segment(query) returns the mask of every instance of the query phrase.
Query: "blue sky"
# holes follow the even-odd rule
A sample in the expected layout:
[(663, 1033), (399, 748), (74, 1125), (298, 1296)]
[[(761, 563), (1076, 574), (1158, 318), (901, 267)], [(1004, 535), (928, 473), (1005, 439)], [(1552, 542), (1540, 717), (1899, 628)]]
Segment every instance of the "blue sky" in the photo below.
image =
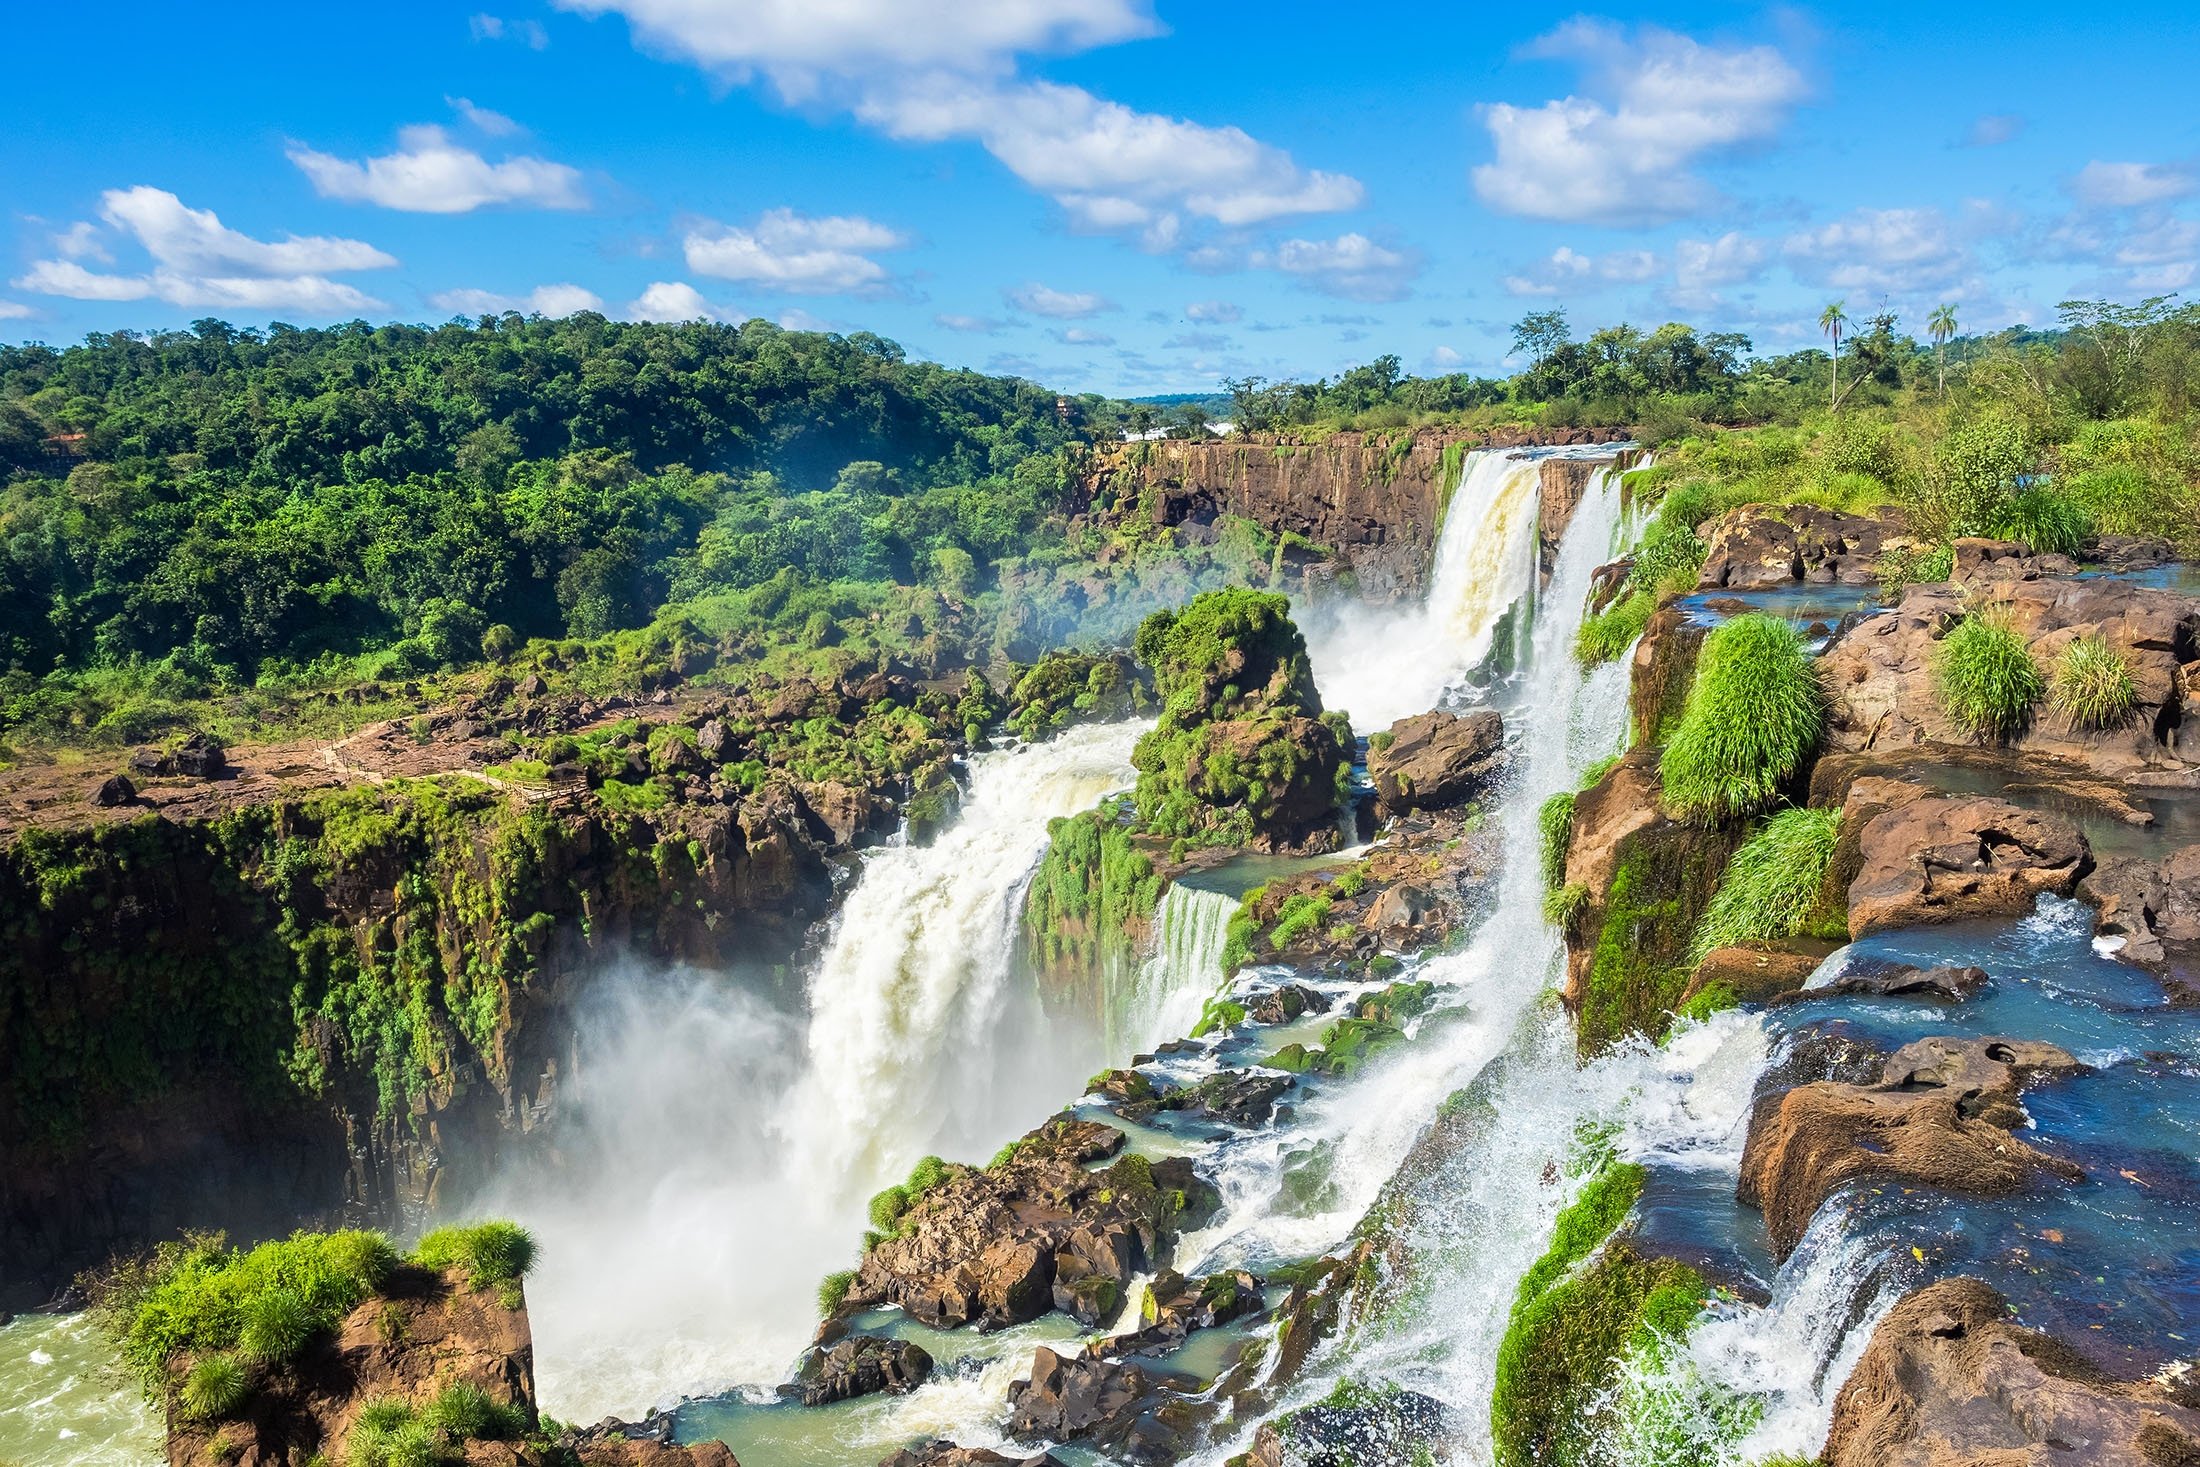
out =
[(675, 319), (704, 315), (884, 333), (920, 356), (1128, 394), (1209, 388), (1225, 375), (1315, 376), (1392, 351), (1413, 371), (1502, 370), (1512, 320), (1555, 303), (1580, 326), (1679, 319), (1750, 333), (1762, 351), (1815, 343), (1817, 309), (1840, 297), (1854, 318), (1886, 305), (1917, 329), (1934, 303), (1953, 301), (1967, 330), (2046, 321), (2069, 295), (2145, 296), (2187, 290), (2200, 263), (2200, 110), (2189, 103), (2200, 16), (2191, 6), (1885, 5), (1772, 9), (1688, 5), (1610, 10), (1099, 0), (495, 0), (495, 8), (106, 5), (91, 54), (84, 13), (49, 5), (11, 14), (0, 167), (0, 339), (68, 342), (96, 329), (173, 327), (210, 314), (242, 323), (441, 318), (507, 308)]

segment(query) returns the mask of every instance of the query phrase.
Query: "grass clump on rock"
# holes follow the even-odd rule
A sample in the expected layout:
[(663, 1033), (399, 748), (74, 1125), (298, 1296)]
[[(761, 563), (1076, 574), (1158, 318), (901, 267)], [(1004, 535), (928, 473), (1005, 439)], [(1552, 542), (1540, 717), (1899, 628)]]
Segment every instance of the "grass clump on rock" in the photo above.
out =
[(213, 1353), (199, 1360), (186, 1375), (177, 1395), (182, 1414), (192, 1420), (207, 1421), (229, 1416), (250, 1394), (250, 1375), (235, 1357), (226, 1353)]
[(527, 1230), (511, 1222), (491, 1221), (471, 1226), (440, 1228), (424, 1236), (414, 1251), (413, 1261), (422, 1267), (439, 1272), (458, 1266), (466, 1269), (469, 1284), (476, 1289), (515, 1284), (531, 1270), (536, 1254), (535, 1240)]
[(1754, 612), (1731, 620), (1704, 639), (1695, 682), (1679, 725), (1663, 756), (1661, 769), (1667, 803), (1678, 816), (1700, 824), (1753, 813), (1769, 806), (1816, 746), (1824, 724), (1824, 697), (1803, 637), (1783, 619)]
[(480, 1440), (508, 1440), (525, 1434), (531, 1423), (524, 1409), (498, 1402), (486, 1392), (467, 1383), (453, 1383), (419, 1409), (400, 1399), (383, 1399), (365, 1406), (351, 1430), (346, 1449), (346, 1467), (435, 1467), (458, 1458), (465, 1443)]
[(2004, 617), (1982, 612), (1967, 617), (1945, 636), (1933, 660), (1934, 685), (1946, 713), (1962, 730), (1980, 739), (2005, 739), (2023, 729), (2046, 688), (2023, 639)]
[(2102, 730), (2128, 721), (2137, 703), (2137, 692), (2124, 656), (2099, 636), (2082, 636), (2071, 642), (2056, 656), (2048, 679), (2049, 704), (2075, 728)]
[(1820, 897), (1824, 875), (1834, 853), (1838, 823), (1837, 811), (1796, 808), (1777, 812), (1733, 855), (1693, 940), (1690, 960), (1699, 961), (1711, 951), (1753, 940), (1780, 940), (1804, 932)]
[(1562, 886), (1571, 843), (1573, 818), (1576, 794), (1563, 791), (1548, 797), (1539, 808), (1538, 821), (1540, 840), (1540, 867), (1546, 890), (1554, 890)]

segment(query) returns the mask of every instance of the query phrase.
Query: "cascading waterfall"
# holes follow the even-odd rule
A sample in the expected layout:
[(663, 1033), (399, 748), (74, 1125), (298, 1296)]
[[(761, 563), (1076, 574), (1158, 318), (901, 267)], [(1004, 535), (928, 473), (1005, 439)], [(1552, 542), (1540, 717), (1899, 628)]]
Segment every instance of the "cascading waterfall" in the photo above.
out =
[(1128, 760), (1141, 725), (1075, 727), (1049, 741), (977, 755), (958, 817), (930, 846), (890, 845), (870, 854), (809, 979), (805, 1015), (720, 975), (606, 973), (577, 1028), (596, 1037), (576, 1080), (558, 1142), (587, 1189), (551, 1176), (514, 1175), (487, 1204), (532, 1226), (543, 1246), (529, 1289), (542, 1401), (558, 1417), (585, 1420), (782, 1376), (814, 1326), (817, 1280), (851, 1261), (868, 1197), (929, 1152), (981, 1159), (1060, 1102), (1065, 1076), (1090, 1073), (1099, 1039), (1043, 1022), (1033, 993), (1013, 982), (1020, 895), (1045, 845), (1048, 820), (1081, 811), (1135, 777)]
[(1110, 1000), (1108, 1053), (1119, 1060), (1185, 1034), (1197, 1023), (1205, 1001), (1222, 978), (1222, 957), (1228, 923), (1238, 899), (1224, 892), (1180, 881), (1167, 888), (1154, 917), (1152, 949), (1132, 973), (1128, 992)]

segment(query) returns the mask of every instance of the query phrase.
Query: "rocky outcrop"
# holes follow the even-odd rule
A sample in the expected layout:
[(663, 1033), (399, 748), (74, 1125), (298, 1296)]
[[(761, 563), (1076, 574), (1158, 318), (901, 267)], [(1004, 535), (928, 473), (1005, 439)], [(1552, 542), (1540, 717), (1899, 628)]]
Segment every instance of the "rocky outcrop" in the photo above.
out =
[[(2200, 661), (2200, 599), (2109, 579), (2038, 575), (2033, 560), (2004, 559), (1980, 562), (1968, 584), (1911, 585), (1893, 611), (1859, 621), (1836, 640), (1820, 661), (1829, 694), (1829, 745), (1837, 751), (1885, 753), (1921, 745), (1964, 746), (1976, 740), (1947, 716), (1934, 687), (1933, 662), (1940, 641), (1967, 611), (1987, 611), (2006, 619), (2044, 669), (2073, 639), (2097, 636), (2123, 658), (2136, 698), (2129, 717), (2101, 730), (2076, 726), (2044, 705), (2007, 743), (2013, 752), (2059, 760), (2075, 772), (2145, 784), (2186, 788), (2200, 783), (2200, 740), (2187, 716), (2200, 717), (2200, 670), (2185, 671)], [(2003, 577), (1986, 574), (1997, 566), (2011, 567)]]
[(987, 1449), (961, 1447), (950, 1441), (935, 1439), (894, 1453), (880, 1462), (877, 1467), (1063, 1467), (1053, 1455), (1041, 1453), (1022, 1458), (1012, 1457)]
[(1092, 1324), (1114, 1313), (1132, 1276), (1164, 1258), (1181, 1230), (1199, 1225), (1219, 1203), (1219, 1197), (1183, 1157), (1154, 1161), (1132, 1154), (1094, 1171), (1085, 1165), (1121, 1152), (1124, 1134), (1100, 1123), (1063, 1118), (1025, 1136), (1010, 1155), (983, 1170), (958, 1168), (909, 1207), (893, 1235), (869, 1249), (846, 1295), (842, 1313), (893, 1303), (934, 1327), (953, 1328), (979, 1321), (992, 1328), (1021, 1323), (1058, 1308)]
[(1186, 1444), (1179, 1433), (1154, 1412), (1154, 1384), (1147, 1371), (1139, 1366), (1089, 1355), (1067, 1357), (1043, 1346), (1035, 1352), (1030, 1377), (1010, 1383), (1008, 1432), (1026, 1439), (1088, 1443), (1117, 1459), (1138, 1464), (1174, 1461)]
[(1903, 997), (1947, 1003), (1961, 1003), (1976, 995), (1990, 980), (1988, 973), (1978, 967), (1947, 965), (1926, 968), (1900, 963), (1872, 963), (1853, 969), (1835, 981), (1806, 995), (1812, 998), (1851, 997)]
[(1437, 1399), (1412, 1391), (1379, 1392), (1349, 1387), (1334, 1399), (1307, 1406), (1261, 1425), (1245, 1461), (1251, 1467), (1412, 1467), (1418, 1463), (1447, 1460), (1458, 1432), (1449, 1410)]
[(1142, 1309), (1140, 1329), (1095, 1344), (1112, 1357), (1167, 1354), (1181, 1346), (1194, 1331), (1216, 1327), (1263, 1310), (1262, 1280), (1243, 1270), (1232, 1270), (1202, 1277), (1187, 1278), (1173, 1270), (1164, 1270), (1151, 1281)]
[(1662, 744), (1682, 715), (1694, 678), (1698, 656), (1711, 628), (1695, 620), (1677, 605), (1666, 605), (1653, 614), (1635, 648), (1630, 665), (1630, 707), (1634, 744)]
[(1709, 549), (1699, 575), (1699, 589), (1759, 590), (1798, 582), (1870, 584), (1876, 580), (1876, 562), (1887, 547), (1900, 538), (1900, 532), (1884, 521), (1801, 505), (1747, 506), (1726, 512), (1698, 530)]
[(1835, 1401), (1829, 1435), (1820, 1460), (1828, 1467), (2133, 1467), (2163, 1467), (2200, 1461), (2200, 1394), (2186, 1377), (2131, 1382), (2108, 1377), (2061, 1341), (2010, 1322), (2006, 1300), (1981, 1282), (1959, 1277), (1907, 1294), (1881, 1321)]
[(2122, 942), (2115, 954), (2176, 980), (2178, 998), (2187, 1003), (2200, 1002), (2200, 906), (2200, 844), (2175, 850), (2157, 861), (2126, 857), (2108, 859), (2079, 885), (2079, 895), (2097, 908), (2099, 933)]
[(1694, 932), (1744, 831), (1722, 825), (1704, 828), (1672, 820), (1662, 812), (1657, 749), (1638, 745), (1575, 800), (1563, 885), (1583, 896), (1566, 931), (1568, 959), (1565, 999), (1576, 1014), (1583, 1052), (1596, 1053), (1634, 1032), (1662, 1035), (1687, 986), (1691, 967), (1687, 961)]
[(932, 1374), (933, 1358), (915, 1342), (879, 1336), (849, 1335), (810, 1355), (799, 1370), (795, 1384), (804, 1407), (817, 1407), (876, 1393), (904, 1394), (922, 1384)]
[[(1465, 452), (1473, 448), (1612, 441), (1626, 436), (1623, 430), (1470, 430), (1449, 428), (1400, 432), (1339, 432), (1306, 443), (1256, 436), (1201, 442), (1164, 440), (1109, 448), (1095, 458), (1083, 486), (1096, 514), (1112, 518), (1138, 516), (1190, 538), (1210, 537), (1224, 515), (1249, 520), (1279, 536), (1291, 534), (1331, 553), (1299, 564), (1305, 580), (1318, 584), (1342, 577), (1365, 599), (1407, 599), (1425, 588), (1439, 521)], [(1554, 513), (1542, 534), (1554, 546), (1564, 521)]]
[(1852, 786), (1843, 819), (1861, 819), (1856, 840), (1857, 871), (1847, 886), (1851, 938), (1903, 926), (2030, 912), (2041, 894), (2069, 895), (2092, 865), (2088, 843), (2074, 824), (2062, 817), (1989, 797), (1927, 796), (1911, 785), (1873, 778)]
[(1712, 950), (1696, 963), (1678, 1005), (1684, 1012), (1697, 997), (1710, 994), (1724, 1004), (1758, 1002), (1795, 991), (1810, 978), (1823, 959), (1823, 953), (1783, 944), (1756, 942)]
[(1477, 796), (1491, 784), (1504, 766), (1504, 729), (1501, 715), (1489, 709), (1463, 715), (1434, 711), (1399, 720), (1370, 743), (1366, 766), (1377, 791), (1379, 812), (1389, 817), (1410, 811), (1453, 808)]
[(1795, 1249), (1820, 1205), (1836, 1188), (1862, 1177), (1990, 1195), (2014, 1193), (2042, 1173), (2080, 1181), (2084, 1173), (2073, 1164), (2034, 1149), (2010, 1133), (2027, 1120), (2018, 1096), (2028, 1082), (2072, 1074), (2083, 1068), (2071, 1054), (2053, 1045), (2019, 1040), (1933, 1037), (1907, 1045), (1888, 1059), (1876, 1084), (1814, 1082), (1760, 1098), (1753, 1110), (1740, 1170), (1739, 1199), (1761, 1210), (1776, 1257), (1784, 1260)]

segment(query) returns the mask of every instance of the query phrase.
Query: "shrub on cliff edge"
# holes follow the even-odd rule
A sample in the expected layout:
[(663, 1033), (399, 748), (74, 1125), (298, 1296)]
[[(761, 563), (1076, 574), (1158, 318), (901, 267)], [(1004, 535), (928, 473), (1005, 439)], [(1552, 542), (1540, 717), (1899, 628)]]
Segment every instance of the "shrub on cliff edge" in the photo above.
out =
[(1947, 715), (1963, 730), (1980, 739), (2004, 740), (2022, 730), (2046, 688), (2024, 640), (2003, 616), (1984, 611), (1967, 617), (1947, 634), (1935, 654), (1933, 664), (1935, 686)]
[(1779, 940), (1802, 932), (1818, 899), (1824, 874), (1834, 852), (1839, 817), (1836, 811), (1795, 808), (1776, 813), (1732, 857), (1690, 948), (1690, 961), (1699, 962), (1713, 950), (1753, 940)]
[(1707, 635), (1700, 654), (1696, 677), (1678, 728), (1664, 752), (1661, 769), (1667, 803), (1677, 816), (1698, 823), (1751, 814), (1767, 807), (1816, 746), (1824, 723), (1824, 696), (1803, 637), (1783, 619), (1754, 612), (1734, 619)]

